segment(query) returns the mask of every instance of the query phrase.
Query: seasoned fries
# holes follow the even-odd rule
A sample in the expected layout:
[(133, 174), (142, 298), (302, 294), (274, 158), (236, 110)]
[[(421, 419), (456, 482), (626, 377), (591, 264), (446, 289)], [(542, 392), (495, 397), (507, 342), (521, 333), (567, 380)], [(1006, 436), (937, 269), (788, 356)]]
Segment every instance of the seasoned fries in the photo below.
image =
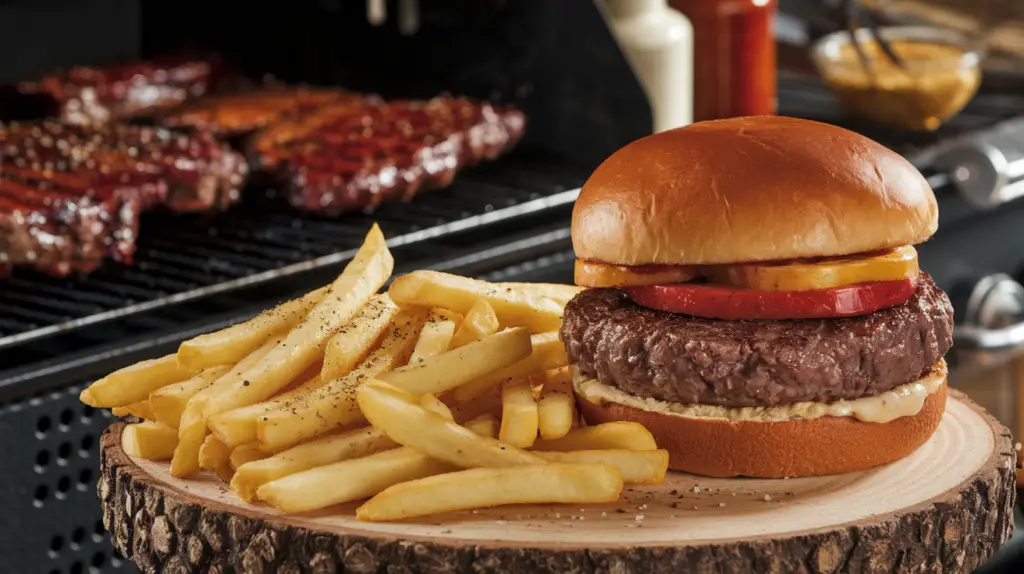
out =
[(388, 291), (392, 298), (399, 306), (415, 304), (449, 308), (465, 315), (480, 299), (485, 301), (493, 308), (502, 326), (521, 326), (529, 328), (533, 332), (542, 332), (556, 330), (561, 326), (562, 307), (552, 300), (510, 289), (501, 289), (490, 283), (434, 271), (416, 271), (395, 279)]
[(121, 407), (147, 399), (150, 393), (170, 384), (186, 380), (194, 375), (196, 371), (179, 365), (176, 355), (172, 354), (158, 359), (144, 361), (117, 371), (93, 383), (80, 393), (80, 400), (87, 405), (99, 408)]
[(409, 364), (412, 365), (443, 352), (448, 349), (456, 330), (458, 321), (455, 313), (442, 309), (434, 309), (430, 313), (409, 360)]
[(572, 386), (570, 370), (566, 367), (552, 371), (548, 371), (531, 378), (531, 383), (540, 383), (541, 393), (538, 402), (539, 430), (542, 439), (555, 439), (563, 437), (573, 428), (578, 416), (576, 404)]
[(141, 423), (127, 425), (122, 431), (121, 442), (123, 451), (130, 456), (150, 460), (162, 460), (171, 458), (177, 442), (177, 432), (171, 427), (155, 422), (146, 421)]
[(251, 501), (255, 498), (257, 489), (264, 484), (286, 476), (314, 468), (345, 460), (362, 458), (383, 451), (393, 449), (399, 446), (381, 430), (369, 427), (359, 429), (325, 437), (299, 445), (268, 458), (239, 466), (230, 484), (231, 489), (244, 500)]
[(567, 362), (563, 344), (559, 338), (558, 332), (548, 332), (531, 336), (531, 354), (522, 360), (507, 367), (493, 372), (456, 389), (453, 394), (454, 399), (461, 402), (474, 399), (484, 394), (489, 389), (507, 380), (528, 377), (540, 372), (565, 366)]
[(354, 370), (344, 377), (330, 382), (306, 396), (266, 413), (257, 419), (257, 432), (259, 444), (264, 450), (275, 451), (295, 445), (303, 441), (362, 421), (363, 417), (355, 400), (355, 390), (364, 381), (379, 375), (406, 361), (411, 352), (416, 339), (426, 320), (427, 311), (423, 309), (409, 309), (401, 313), (379, 348), (369, 356)]
[(617, 470), (626, 484), (657, 484), (662, 482), (668, 469), (669, 459), (668, 451), (664, 450), (634, 451), (621, 449), (610, 449), (606, 450), (587, 450), (564, 452), (538, 452), (537, 455), (550, 462), (567, 463), (600, 463)]
[(332, 333), (349, 321), (386, 281), (391, 274), (394, 262), (379, 227), (374, 225), (361, 248), (339, 277), (328, 290), (323, 299), (298, 326), (293, 329), (282, 342), (243, 375), (241, 381), (236, 381), (212, 394), (204, 403), (204, 416), (208, 417), (268, 399), (322, 357), (323, 349)]
[(325, 382), (346, 375), (364, 359), (392, 322), (399, 309), (385, 293), (371, 298), (352, 320), (330, 339), (326, 348), (321, 376)]
[(384, 430), (395, 441), (453, 465), (464, 467), (482, 466), (501, 467), (545, 463), (536, 455), (487, 437), (481, 437), (449, 420), (425, 409), (416, 402), (414, 396), (380, 381), (371, 380), (358, 388), (356, 393), (360, 409), (371, 424)]
[(115, 407), (111, 410), (113, 415), (120, 417), (133, 416), (148, 421), (152, 421), (155, 419), (151, 405), (149, 400), (144, 400), (121, 407)]
[(637, 451), (646, 451), (658, 449), (650, 432), (639, 423), (622, 421), (605, 423), (599, 425), (574, 429), (561, 438), (549, 440), (540, 440), (534, 443), (533, 449), (544, 451), (566, 451), (612, 449), (623, 449)]
[(377, 521), (396, 520), (459, 510), (510, 504), (569, 503), (612, 502), (618, 498), (623, 488), (623, 481), (616, 471), (607, 466), (599, 464), (567, 464), (557, 463), (544, 466), (525, 466), (513, 468), (480, 468), (443, 474), (397, 484), (379, 494), (358, 508), (356, 514), (360, 520)]
[(170, 461), (170, 474), (183, 479), (204, 471), (213, 474), (243, 501), (273, 506), (286, 513), (310, 511), (369, 498), (357, 511), (358, 519), (384, 521), (458, 510), (524, 503), (600, 503), (616, 500), (625, 484), (654, 484), (663, 480), (668, 467), (668, 452), (657, 449), (651, 434), (638, 423), (620, 422), (581, 428), (563, 343), (559, 339), (562, 308), (580, 289), (572, 286), (518, 283), (495, 284), (433, 271), (417, 271), (395, 280), (386, 294), (377, 293), (390, 277), (394, 263), (380, 230), (374, 225), (354, 258), (331, 284), (228, 328), (183, 342), (175, 354), (129, 366), (97, 381), (80, 394), (83, 402), (147, 421), (122, 428), (122, 449), (132, 457)]
[(237, 363), (272, 337), (288, 331), (300, 323), (316, 305), (320, 304), (328, 290), (328, 286), (309, 293), (302, 298), (287, 302), (275, 308), (268, 310), (248, 321), (240, 323), (216, 332), (198, 336), (181, 344), (177, 354), (178, 361), (182, 365), (197, 370), (220, 365), (228, 365)]
[(514, 364), (530, 356), (532, 348), (530, 334), (525, 328), (513, 328), (456, 349), (428, 358), (421, 362), (405, 366), (379, 376), (379, 379), (413, 394), (438, 393), (445, 392)]
[(469, 310), (450, 342), (449, 349), (456, 349), (474, 341), (482, 339), (497, 332), (500, 326), (498, 318), (492, 307), (486, 301), (481, 299), (476, 302)]
[(504, 387), (502, 393), (502, 416), (499, 437), (500, 441), (522, 448), (528, 448), (535, 442), (538, 432), (538, 406), (528, 380), (523, 379)]

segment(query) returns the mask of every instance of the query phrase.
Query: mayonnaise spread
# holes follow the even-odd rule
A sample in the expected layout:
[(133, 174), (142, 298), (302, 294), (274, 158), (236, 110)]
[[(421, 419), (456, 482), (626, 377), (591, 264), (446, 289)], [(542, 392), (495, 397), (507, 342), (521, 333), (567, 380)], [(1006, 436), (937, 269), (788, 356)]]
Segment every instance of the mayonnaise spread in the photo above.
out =
[(920, 412), (927, 397), (939, 391), (946, 382), (947, 368), (945, 361), (940, 360), (925, 377), (875, 396), (863, 397), (851, 400), (841, 400), (831, 403), (804, 402), (770, 407), (750, 407), (734, 408), (709, 405), (672, 403), (628, 394), (616, 388), (585, 377), (573, 369), (573, 384), (578, 395), (593, 403), (615, 403), (647, 411), (683, 417), (724, 419), (730, 421), (778, 422), (793, 419), (814, 419), (826, 416), (851, 417), (863, 422), (886, 423), (901, 417), (915, 415)]

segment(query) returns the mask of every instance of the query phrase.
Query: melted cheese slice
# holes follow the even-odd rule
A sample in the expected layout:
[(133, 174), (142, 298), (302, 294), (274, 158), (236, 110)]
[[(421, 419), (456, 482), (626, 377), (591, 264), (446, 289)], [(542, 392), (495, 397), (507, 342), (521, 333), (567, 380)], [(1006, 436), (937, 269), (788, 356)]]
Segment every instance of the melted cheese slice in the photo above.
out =
[(600, 404), (607, 402), (620, 404), (646, 411), (691, 418), (711, 418), (732, 421), (780, 422), (795, 419), (813, 419), (827, 416), (850, 417), (863, 422), (886, 423), (899, 418), (919, 414), (927, 397), (939, 391), (946, 382), (947, 368), (945, 361), (941, 359), (925, 377), (877, 395), (850, 400), (841, 400), (831, 403), (805, 402), (769, 407), (750, 407), (734, 408), (699, 404), (687, 405), (634, 396), (593, 379), (584, 377), (574, 370), (573, 375), (573, 385), (578, 395), (593, 403)]

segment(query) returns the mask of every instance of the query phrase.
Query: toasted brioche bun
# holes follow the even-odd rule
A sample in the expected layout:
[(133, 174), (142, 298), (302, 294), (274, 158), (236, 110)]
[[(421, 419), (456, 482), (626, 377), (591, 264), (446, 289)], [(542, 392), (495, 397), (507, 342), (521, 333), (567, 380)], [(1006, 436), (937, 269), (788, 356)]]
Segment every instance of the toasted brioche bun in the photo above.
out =
[(812, 419), (797, 419), (781, 422), (732, 422), (722, 419), (687, 417), (653, 412), (613, 403), (595, 404), (577, 395), (580, 412), (589, 425), (617, 421), (634, 421), (642, 424), (652, 433), (658, 446), (670, 452), (670, 469), (714, 477), (748, 476), (770, 478), (832, 475), (874, 468), (906, 457), (926, 442), (937, 428), (945, 409), (947, 384), (944, 376), (941, 388), (928, 396), (918, 414), (899, 418), (887, 423), (867, 423), (848, 417), (824, 417)]
[(864, 136), (829, 124), (784, 117), (760, 116), (705, 122), (656, 134), (631, 143), (604, 161), (586, 182), (576, 202), (572, 219), (572, 240), (577, 258), (627, 266), (656, 264), (679, 265), (718, 264), (846, 255), (920, 243), (937, 231), (937, 203), (925, 178), (903, 157)]

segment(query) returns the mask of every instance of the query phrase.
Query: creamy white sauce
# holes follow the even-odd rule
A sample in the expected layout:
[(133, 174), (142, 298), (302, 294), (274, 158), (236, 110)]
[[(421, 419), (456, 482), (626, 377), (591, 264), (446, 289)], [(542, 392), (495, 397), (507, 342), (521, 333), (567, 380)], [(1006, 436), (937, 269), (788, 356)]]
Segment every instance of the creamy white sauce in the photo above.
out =
[(898, 418), (919, 414), (927, 397), (939, 391), (946, 382), (947, 367), (944, 360), (940, 360), (926, 376), (914, 382), (900, 386), (878, 395), (850, 400), (841, 400), (831, 403), (804, 402), (771, 407), (751, 407), (733, 408), (709, 405), (672, 403), (628, 394), (616, 388), (582, 376), (573, 369), (573, 382), (576, 392), (585, 399), (597, 404), (607, 402), (620, 404), (647, 411), (692, 418), (711, 418), (735, 421), (779, 422), (794, 419), (814, 419), (826, 416), (851, 417), (862, 422), (887, 423)]

